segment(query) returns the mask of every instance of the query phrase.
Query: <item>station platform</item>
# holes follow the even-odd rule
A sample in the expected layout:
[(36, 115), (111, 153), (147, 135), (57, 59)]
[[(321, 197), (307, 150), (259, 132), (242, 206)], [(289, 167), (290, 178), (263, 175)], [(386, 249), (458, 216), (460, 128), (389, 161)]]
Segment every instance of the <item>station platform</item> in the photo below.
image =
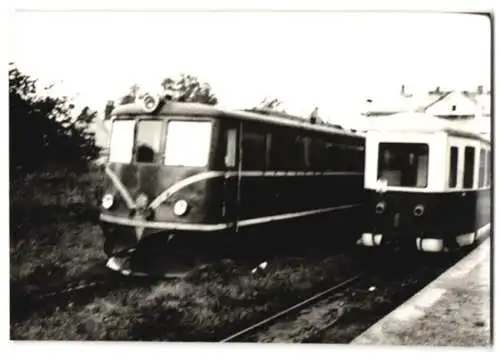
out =
[(358, 345), (364, 344), (373, 345), (445, 346), (463, 347), (492, 346), (491, 313), (492, 300), (490, 276), (491, 272), (490, 257), (490, 238), (488, 238), (470, 253), (398, 308), (383, 318), (352, 341), (351, 344)]

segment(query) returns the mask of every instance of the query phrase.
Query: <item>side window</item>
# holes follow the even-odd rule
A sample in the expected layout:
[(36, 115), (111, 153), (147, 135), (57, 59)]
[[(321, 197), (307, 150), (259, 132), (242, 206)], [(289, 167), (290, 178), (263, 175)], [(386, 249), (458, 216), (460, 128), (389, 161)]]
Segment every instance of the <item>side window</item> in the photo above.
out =
[(465, 149), (464, 167), (463, 178), (463, 188), (472, 188), (473, 186), (474, 179), (475, 157), (475, 149), (474, 147), (466, 146)]
[(280, 170), (284, 170), (288, 168), (288, 165), (286, 160), (288, 155), (288, 151), (286, 150), (289, 145), (289, 139), (286, 135), (279, 131), (277, 131), (272, 133), (272, 139), (271, 146), (269, 149), (269, 168), (276, 171)]
[(236, 163), (237, 153), (237, 130), (233, 128), (226, 130), (226, 146), (225, 165), (228, 169), (229, 168), (235, 167)]
[(457, 185), (457, 178), (458, 156), (458, 148), (454, 146), (453, 145), (450, 149), (450, 153), (449, 172), (449, 187), (454, 189)]
[(491, 160), (491, 151), (487, 151), (487, 162), (486, 181), (486, 185), (488, 188), (491, 184), (491, 178), (492, 174), (491, 165), (492, 165)]
[(364, 153), (362, 149), (357, 147), (353, 145), (337, 144), (333, 143), (327, 143), (326, 147), (327, 161), (327, 165), (329, 170), (336, 171), (343, 171), (364, 172)]
[(312, 138), (310, 146), (310, 158), (309, 156), (310, 161), (311, 169), (315, 171), (324, 171), (327, 165), (327, 158), (325, 149), (325, 140), (318, 138)]
[(481, 149), (480, 151), (479, 170), (479, 174), (478, 187), (481, 188), (485, 187), (485, 178), (486, 172), (485, 174), (486, 167), (485, 169), (486, 161), (486, 153), (485, 149)]
[(325, 146), (326, 152), (327, 169), (331, 171), (339, 170), (339, 166), (343, 164), (344, 163), (340, 157), (339, 156), (339, 150), (338, 146), (329, 142), (327, 142)]
[(269, 150), (269, 168), (278, 171), (303, 171), (307, 169), (306, 165), (307, 147), (307, 138), (296, 134), (294, 131), (285, 131), (281, 129), (274, 131), (271, 135), (271, 140)]
[(290, 153), (290, 169), (297, 171), (302, 171), (306, 170), (307, 140), (304, 136), (296, 135), (291, 145), (292, 147)]
[(243, 149), (242, 160), (242, 170), (257, 170), (264, 171), (266, 168), (266, 134), (253, 131), (245, 131), (244, 129), (243, 136), (242, 145)]
[(302, 141), (303, 143), (303, 148), (304, 152), (303, 157), (303, 162), (302, 164), (304, 171), (309, 171), (311, 168), (311, 159), (310, 161), (311, 155), (310, 156), (311, 148), (311, 138), (307, 137), (304, 137)]

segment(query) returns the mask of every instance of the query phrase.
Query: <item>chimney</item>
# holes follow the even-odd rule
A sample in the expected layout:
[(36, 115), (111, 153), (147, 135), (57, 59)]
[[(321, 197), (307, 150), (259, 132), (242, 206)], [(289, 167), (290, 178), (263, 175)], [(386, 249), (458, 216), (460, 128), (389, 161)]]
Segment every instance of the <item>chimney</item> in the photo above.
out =
[(442, 93), (440, 87), (441, 86), (435, 86), (437, 87), (433, 90), (429, 91), (429, 95), (441, 95)]

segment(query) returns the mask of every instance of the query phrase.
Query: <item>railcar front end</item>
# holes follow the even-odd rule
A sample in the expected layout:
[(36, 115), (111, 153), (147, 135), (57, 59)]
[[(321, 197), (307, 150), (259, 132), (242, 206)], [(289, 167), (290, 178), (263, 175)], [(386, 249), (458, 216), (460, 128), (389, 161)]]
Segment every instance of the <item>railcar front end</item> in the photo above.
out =
[[(223, 214), (221, 210), (224, 206), (224, 172), (212, 170), (216, 158), (214, 149), (218, 138), (217, 134), (218, 122), (215, 118), (201, 114), (195, 115), (169, 109), (172, 104), (162, 103), (153, 96), (144, 98), (144, 106), (137, 104), (123, 106), (114, 114), (109, 145), (109, 160), (105, 168), (106, 179), (104, 195), (102, 199), (100, 220), (105, 239), (104, 249), (110, 259), (108, 266), (118, 269), (118, 258), (126, 256), (135, 251), (140, 242), (160, 235), (170, 241), (177, 233), (208, 233), (225, 229), (221, 227)], [(152, 102), (152, 106), (148, 109), (147, 104)]]

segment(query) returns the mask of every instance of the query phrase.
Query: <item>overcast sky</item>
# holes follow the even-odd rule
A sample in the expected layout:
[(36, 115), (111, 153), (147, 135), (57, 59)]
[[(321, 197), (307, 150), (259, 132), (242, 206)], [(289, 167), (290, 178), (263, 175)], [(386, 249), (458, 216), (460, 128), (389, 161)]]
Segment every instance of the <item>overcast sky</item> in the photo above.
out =
[(101, 111), (107, 99), (119, 96), (134, 83), (155, 89), (164, 77), (182, 72), (195, 74), (212, 85), (223, 105), (238, 107), (254, 104), (265, 96), (278, 96), (289, 106), (300, 110), (316, 104), (327, 112), (337, 113), (354, 110), (363, 97), (376, 92), (397, 91), (403, 82), (410, 90), (440, 86), (448, 87), (474, 87), (480, 84), (490, 84), (490, 19), (478, 15), (389, 13), (194, 13), (164, 12), (159, 13), (35, 12), (17, 12), (12, 21), (10, 44), (10, 59), (18, 64), (21, 70), (44, 81), (59, 82), (58, 91), (70, 95), (79, 94), (79, 100)]

